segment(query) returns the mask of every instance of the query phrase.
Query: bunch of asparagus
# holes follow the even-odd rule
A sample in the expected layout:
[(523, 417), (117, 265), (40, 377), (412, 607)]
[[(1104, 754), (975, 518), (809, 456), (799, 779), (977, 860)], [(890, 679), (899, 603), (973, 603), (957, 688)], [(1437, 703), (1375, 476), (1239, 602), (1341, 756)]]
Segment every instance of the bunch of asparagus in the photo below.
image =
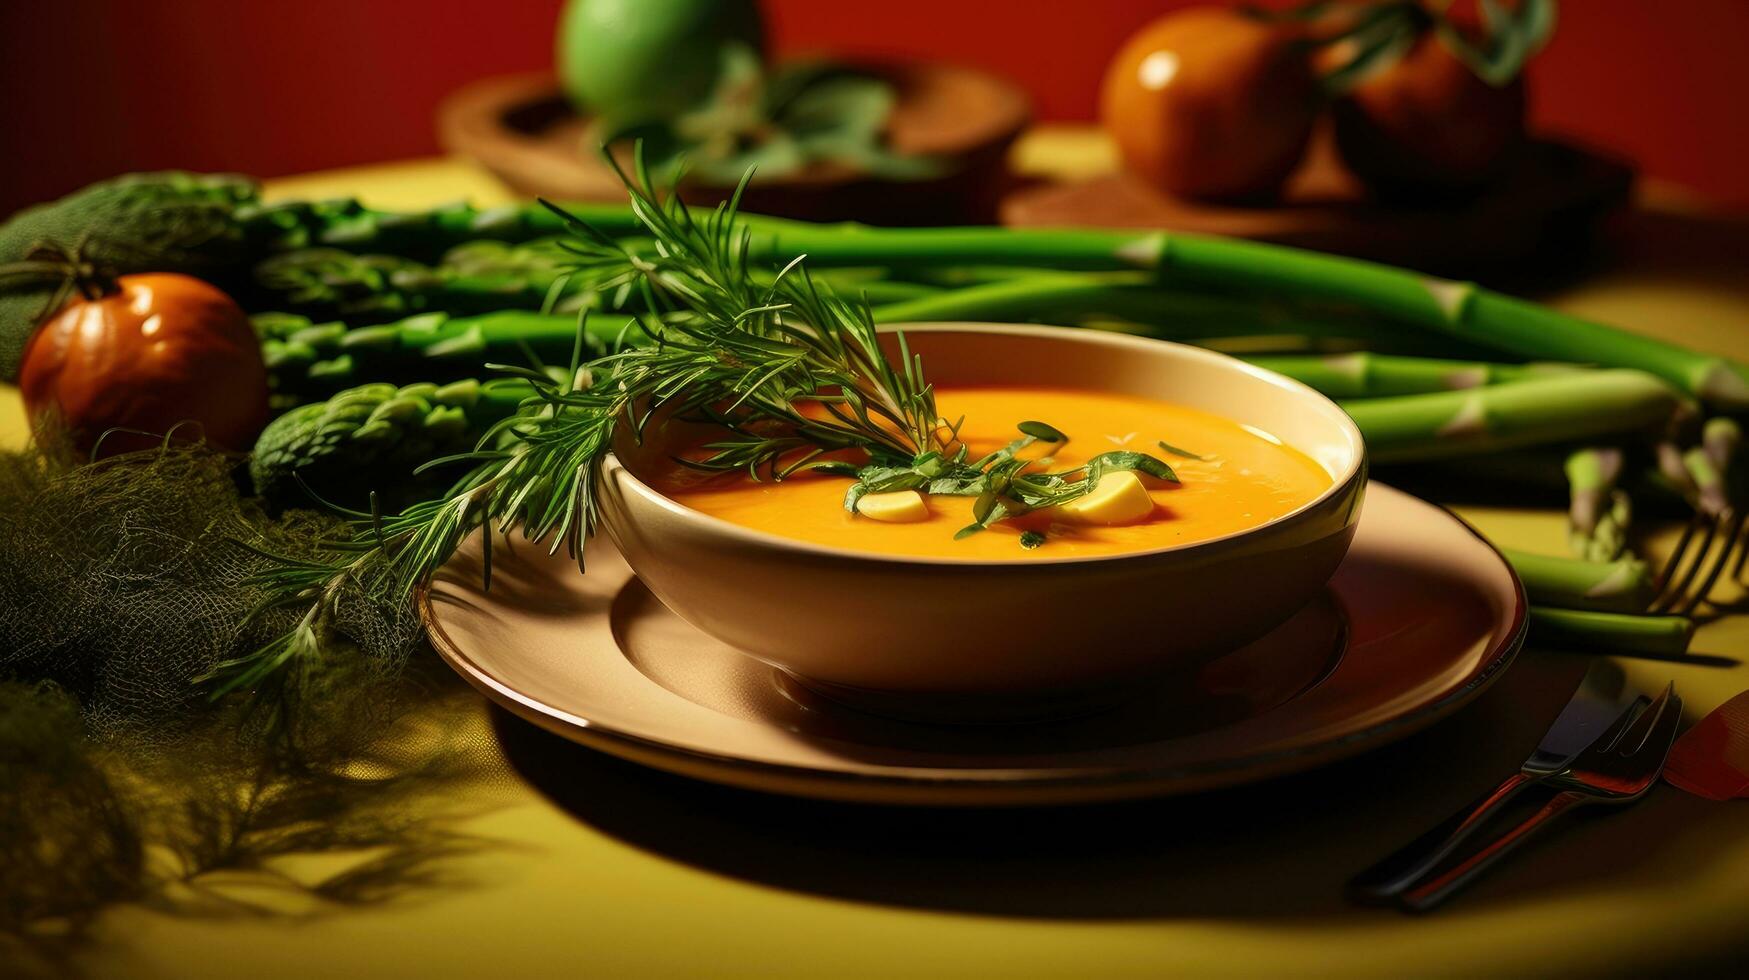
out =
[[(1749, 367), (1580, 319), (1468, 283), (1264, 244), (1161, 233), (973, 228), (888, 229), (746, 216), (740, 221), (752, 274), (769, 277), (800, 255), (823, 286), (870, 302), (876, 321), (987, 320), (1063, 323), (1134, 332), (1222, 349), (1308, 384), (1340, 401), (1362, 428), (1374, 461), (1390, 465), (1463, 457), (1467, 464), (1528, 458), (1565, 475), (1570, 490), (1572, 558), (1509, 553), (1537, 607), (1539, 628), (1623, 648), (1668, 652), (1685, 647), (1691, 624), (1683, 617), (1644, 615), (1657, 578), (1630, 550), (1629, 479), (1711, 513), (1742, 504), (1731, 416), (1749, 410)], [(267, 205), (234, 189), (220, 202), (200, 205), (255, 263), (238, 295), (251, 307), (283, 415), (259, 439), (252, 472), (262, 492), (287, 504), (315, 490), (351, 504), (365, 488), (404, 485), (417, 465), (468, 443), (527, 397), (519, 381), (478, 381), (487, 364), (567, 363), (578, 332), (578, 311), (588, 310), (585, 341), (594, 353), (658, 340), (663, 329), (635, 293), (591, 280), (556, 238), (563, 222), (543, 205), (483, 210), (458, 204), (412, 213), (382, 212), (348, 201)], [(640, 227), (628, 208), (586, 204), (571, 211), (637, 250)], [(1708, 412), (1718, 414), (1699, 443), (1694, 434)]]

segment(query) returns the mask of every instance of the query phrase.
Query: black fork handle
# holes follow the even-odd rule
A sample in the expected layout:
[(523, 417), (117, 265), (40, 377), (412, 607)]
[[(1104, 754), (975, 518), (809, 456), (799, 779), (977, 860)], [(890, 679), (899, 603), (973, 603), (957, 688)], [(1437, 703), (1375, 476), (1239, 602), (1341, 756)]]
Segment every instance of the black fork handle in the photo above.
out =
[(1471, 856), (1400, 895), (1397, 902), (1407, 911), (1429, 912), (1564, 813), (1597, 798), (1568, 790), (1557, 794), (1539, 810)]
[(1412, 887), (1486, 823), (1491, 816), (1541, 779), (1516, 773), (1470, 805), (1355, 876), (1346, 886), (1346, 893), (1352, 901), (1367, 904), (1387, 904)]

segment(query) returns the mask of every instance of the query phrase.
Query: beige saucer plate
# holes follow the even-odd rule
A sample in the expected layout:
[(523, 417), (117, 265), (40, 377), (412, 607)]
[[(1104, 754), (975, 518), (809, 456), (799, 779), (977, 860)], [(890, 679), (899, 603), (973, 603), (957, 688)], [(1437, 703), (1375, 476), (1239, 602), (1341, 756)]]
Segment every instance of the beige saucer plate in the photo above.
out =
[[(604, 537), (591, 542), (586, 576), (569, 559), (519, 541), (494, 543), (491, 591), (482, 591), (477, 538), (446, 568), (421, 604), (434, 644), (446, 661), (496, 703), (527, 720), (590, 747), (661, 769), (744, 788), (840, 800), (929, 805), (1019, 805), (1088, 802), (1205, 790), (1316, 767), (1405, 736), (1459, 709), (1501, 674), (1522, 643), (1527, 609), (1519, 583), (1498, 553), (1452, 514), (1376, 482), (1369, 487), (1354, 545), (1323, 596), (1271, 635), (1204, 668), (1196, 678), (1140, 694), (1111, 711), (1049, 724), (949, 727), (878, 718), (826, 702), (771, 667), (712, 640), (669, 612), (640, 584)], [(1024, 642), (1023, 618), (1071, 611), (1016, 610), (1017, 623), (989, 632), (1005, 642)], [(1244, 602), (1244, 596), (1210, 596), (1209, 602)]]

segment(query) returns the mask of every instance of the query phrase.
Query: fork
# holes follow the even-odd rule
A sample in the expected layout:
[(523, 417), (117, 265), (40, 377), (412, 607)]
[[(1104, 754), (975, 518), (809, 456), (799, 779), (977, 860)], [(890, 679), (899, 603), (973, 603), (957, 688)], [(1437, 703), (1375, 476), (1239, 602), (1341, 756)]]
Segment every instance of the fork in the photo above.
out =
[(1564, 813), (1590, 804), (1622, 805), (1636, 801), (1655, 785), (1680, 724), (1682, 702), (1671, 685), (1636, 717), (1624, 716), (1562, 770), (1546, 779), (1545, 784), (1560, 790), (1542, 808), (1470, 856), (1398, 895), (1397, 902), (1405, 909), (1418, 912), (1432, 910)]
[(1478, 801), (1354, 876), (1344, 890), (1351, 900), (1364, 904), (1390, 904), (1437, 868), (1472, 836), (1484, 830), (1495, 814), (1531, 788), (1541, 786), (1546, 779), (1566, 769), (1570, 761), (1599, 738), (1613, 741), (1652, 701), (1643, 694), (1622, 705), (1624, 679), (1620, 667), (1608, 659), (1593, 660), (1575, 693), (1519, 769)]
[[(1657, 579), (1659, 594), (1649, 606), (1648, 612), (1691, 615), (1707, 597), (1735, 559), (1729, 579), (1742, 583), (1745, 559), (1749, 557), (1749, 536), (1743, 535), (1745, 515), (1729, 508), (1712, 515), (1697, 509), (1694, 517), (1684, 529), (1675, 549), (1666, 561)], [(1693, 546), (1693, 556), (1684, 569), (1684, 560), (1697, 536), (1699, 543)]]
[(1687, 499), (1695, 511), (1657, 577), (1659, 593), (1648, 608), (1650, 612), (1690, 615), (1706, 600), (1728, 567), (1731, 579), (1740, 582), (1749, 552), (1749, 535), (1743, 534), (1749, 513), (1739, 506), (1736, 474), (1732, 473), (1742, 434), (1734, 420), (1710, 419), (1703, 431), (1701, 445), (1685, 453), (1666, 442), (1657, 447), (1658, 470), (1663, 479)]

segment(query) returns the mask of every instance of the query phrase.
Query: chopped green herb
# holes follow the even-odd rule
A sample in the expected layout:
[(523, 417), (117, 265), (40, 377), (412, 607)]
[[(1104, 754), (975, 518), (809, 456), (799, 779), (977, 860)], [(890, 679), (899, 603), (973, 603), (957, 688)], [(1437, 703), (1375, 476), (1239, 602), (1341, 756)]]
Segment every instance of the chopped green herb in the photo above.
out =
[(1089, 490), (1098, 483), (1100, 478), (1107, 473), (1121, 471), (1137, 471), (1149, 476), (1172, 482), (1179, 482), (1173, 469), (1162, 460), (1147, 454), (1131, 451), (1112, 451), (1096, 456), (1087, 464), (1085, 480), (1089, 485)]
[(1046, 536), (1042, 533), (1032, 530), (1027, 530), (1022, 532), (1019, 539), (1022, 548), (1029, 550), (1035, 549), (1043, 545), (1046, 540)]
[(845, 510), (853, 514), (857, 512), (856, 507), (858, 501), (869, 492), (867, 486), (861, 482), (854, 483), (847, 489), (843, 505)]
[(1161, 449), (1169, 454), (1181, 457), (1202, 461), (1206, 461), (1207, 457), (1186, 450), (1172, 445), (1162, 440), (1157, 443)]
[(1017, 426), (1018, 430), (1024, 434), (1044, 442), (1057, 443), (1067, 442), (1068, 437), (1059, 430), (1045, 423), (1037, 421), (1023, 421)]
[(829, 475), (859, 478), (859, 468), (849, 462), (835, 461), (825, 461), (811, 464), (806, 468), (812, 471)]

